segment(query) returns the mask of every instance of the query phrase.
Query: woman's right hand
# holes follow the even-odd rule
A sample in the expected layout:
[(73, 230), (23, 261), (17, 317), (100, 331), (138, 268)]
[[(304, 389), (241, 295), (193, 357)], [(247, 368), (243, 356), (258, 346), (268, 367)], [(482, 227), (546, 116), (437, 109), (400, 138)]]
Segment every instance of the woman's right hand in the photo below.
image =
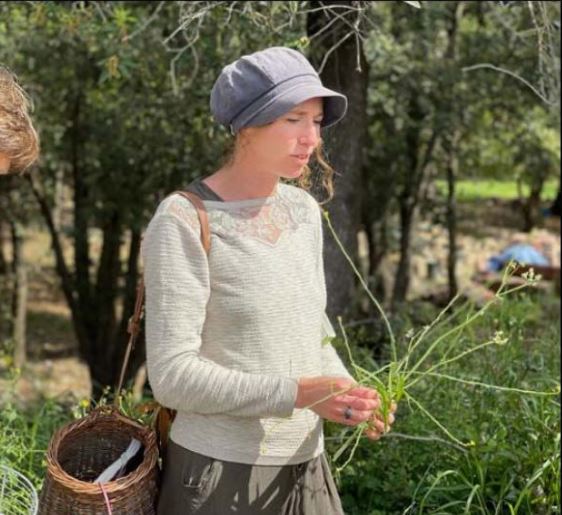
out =
[[(375, 389), (359, 386), (353, 381), (344, 377), (319, 376), (300, 378), (298, 382), (298, 390), (295, 408), (303, 409), (309, 408), (323, 418), (331, 421), (350, 426), (354, 426), (371, 418), (374, 410), (380, 408), (380, 398), (378, 393)], [(348, 408), (352, 417), (346, 418), (345, 413)]]

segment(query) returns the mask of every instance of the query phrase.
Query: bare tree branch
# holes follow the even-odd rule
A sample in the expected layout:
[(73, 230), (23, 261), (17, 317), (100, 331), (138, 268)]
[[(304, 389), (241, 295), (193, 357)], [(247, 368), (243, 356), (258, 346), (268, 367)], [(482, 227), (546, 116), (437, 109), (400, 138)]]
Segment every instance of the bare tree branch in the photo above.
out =
[(560, 55), (559, 51), (560, 39), (560, 26), (559, 22), (560, 2), (536, 1), (527, 1), (526, 5), (529, 11), (533, 27), (520, 32), (516, 23), (511, 24), (502, 16), (495, 12), (493, 14), (495, 19), (512, 34), (513, 39), (519, 39), (521, 43), (527, 43), (523, 36), (532, 35), (536, 36), (537, 55), (539, 78), (537, 86), (517, 73), (499, 66), (488, 63), (481, 63), (463, 68), (463, 72), (486, 68), (506, 74), (521, 82), (528, 88), (544, 103), (552, 109), (555, 114), (559, 117), (560, 97)]
[(470, 71), (477, 69), (488, 68), (511, 76), (515, 78), (520, 81), (533, 91), (534, 94), (536, 95), (544, 102), (548, 105), (552, 105), (552, 102), (544, 96), (528, 81), (516, 73), (511, 71), (504, 68), (499, 67), (489, 63), (483, 63), (461, 68), (464, 73)]
[(62, 280), (62, 288), (68, 304), (75, 316), (78, 312), (78, 305), (74, 294), (75, 288), (74, 279), (69, 269), (65, 259), (62, 242), (53, 217), (52, 212), (47, 200), (41, 190), (33, 173), (25, 174), (25, 177), (29, 183), (32, 192), (39, 206), (42, 215), (48, 227), (55, 256), (56, 267)]
[[(307, 38), (306, 43), (327, 36), (338, 20), (350, 30), (339, 37), (338, 41), (325, 53), (318, 71), (322, 72), (331, 54), (353, 35), (356, 45), (356, 70), (361, 71), (360, 46), (368, 37), (371, 31), (377, 29), (376, 21), (369, 15), (377, 8), (376, 2), (357, 1), (346, 4), (322, 4), (318, 7), (310, 8), (310, 3), (306, 1), (293, 2), (217, 1), (196, 0), (192, 1), (159, 2), (153, 12), (131, 33), (121, 38), (124, 43), (144, 32), (169, 4), (178, 9), (178, 25), (161, 41), (167, 51), (174, 54), (170, 62), (169, 71), (173, 89), (177, 94), (178, 84), (176, 71), (179, 61), (189, 51), (193, 57), (194, 64), (186, 85), (191, 84), (195, 78), (199, 69), (200, 58), (197, 46), (202, 31), (210, 17), (216, 22), (216, 13), (224, 14), (223, 27), (228, 27), (234, 17), (238, 16), (263, 29), (264, 25), (275, 34), (280, 34), (283, 29), (299, 20), (304, 20), (308, 14), (323, 11), (328, 14), (326, 22), (317, 32)], [(99, 14), (105, 21), (113, 15), (114, 6), (117, 2), (99, 2), (95, 1), (94, 5)], [(421, 7), (420, 2), (406, 1), (404, 2), (417, 8)], [(276, 8), (274, 17), (267, 14), (273, 10), (273, 4)], [(177, 37), (183, 38), (183, 43), (177, 44)]]
[[(351, 5), (339, 4), (321, 5), (321, 7), (307, 8), (307, 2), (299, 2), (295, 10), (291, 5), (284, 5), (281, 14), (289, 18), (277, 24), (257, 10), (256, 6), (264, 7), (271, 6), (272, 2), (227, 2), (195, 1), (191, 2), (175, 2), (180, 8), (179, 23), (172, 33), (162, 41), (168, 51), (176, 53), (170, 64), (170, 73), (174, 90), (177, 91), (176, 68), (177, 63), (187, 50), (191, 50), (197, 64), (199, 60), (195, 45), (206, 20), (211, 13), (224, 11), (226, 16), (222, 26), (227, 26), (235, 15), (244, 16), (261, 28), (265, 22), (269, 22), (273, 32), (278, 34), (285, 27), (294, 23), (297, 18), (303, 18), (310, 13), (324, 11), (329, 14), (327, 23), (314, 34), (308, 38), (308, 42), (327, 33), (338, 20), (348, 26), (350, 30), (339, 39), (325, 54), (318, 72), (321, 73), (330, 55), (351, 36), (355, 38), (357, 50), (357, 67), (360, 72), (360, 62), (359, 43), (367, 38), (366, 26), (377, 26), (368, 16), (369, 11), (373, 8), (373, 2), (356, 2)], [(170, 42), (180, 34), (183, 34), (186, 41), (185, 45), (171, 49)], [(188, 80), (188, 84), (193, 81), (198, 67), (196, 63), (195, 69)], [(351, 21), (348, 17), (354, 15), (355, 19)]]
[(166, 3), (165, 1), (161, 1), (158, 5), (154, 11), (144, 22), (141, 26), (130, 34), (126, 35), (122, 38), (122, 42), (128, 41), (135, 37), (146, 29), (156, 18), (158, 14), (162, 8)]
[(327, 60), (331, 54), (333, 52), (351, 36), (354, 34), (351, 32), (349, 32), (346, 34), (327, 51), (324, 56), (320, 66), (317, 73), (321, 74), (327, 61)]

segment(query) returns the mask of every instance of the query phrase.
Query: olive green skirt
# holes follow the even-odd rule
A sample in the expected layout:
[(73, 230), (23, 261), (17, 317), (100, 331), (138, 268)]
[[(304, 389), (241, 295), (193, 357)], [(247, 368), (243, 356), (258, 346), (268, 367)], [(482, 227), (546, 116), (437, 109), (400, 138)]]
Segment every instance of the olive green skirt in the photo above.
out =
[(234, 513), (240, 515), (344, 515), (341, 503), (325, 454), (311, 460), (297, 465), (275, 466), (253, 465), (222, 461), (190, 451), (170, 440), (164, 461), (162, 481), (158, 504), (158, 515), (224, 515)]

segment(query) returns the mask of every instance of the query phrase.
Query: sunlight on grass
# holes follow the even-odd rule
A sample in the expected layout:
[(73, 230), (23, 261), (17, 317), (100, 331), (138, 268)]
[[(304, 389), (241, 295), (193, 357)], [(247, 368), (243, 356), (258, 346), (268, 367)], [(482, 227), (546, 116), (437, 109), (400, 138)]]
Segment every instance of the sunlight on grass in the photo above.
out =
[[(484, 180), (464, 180), (456, 182), (456, 189), (457, 199), (463, 201), (472, 201), (480, 199), (490, 199), (495, 198), (505, 200), (513, 200), (518, 198), (517, 186), (514, 181)], [(551, 200), (555, 198), (558, 186), (558, 181), (553, 179), (545, 183), (542, 198), (544, 200)], [(441, 195), (445, 195), (447, 191), (447, 185), (445, 180), (437, 180), (436, 183), (437, 190)], [(523, 185), (523, 194), (528, 195), (528, 187)]]

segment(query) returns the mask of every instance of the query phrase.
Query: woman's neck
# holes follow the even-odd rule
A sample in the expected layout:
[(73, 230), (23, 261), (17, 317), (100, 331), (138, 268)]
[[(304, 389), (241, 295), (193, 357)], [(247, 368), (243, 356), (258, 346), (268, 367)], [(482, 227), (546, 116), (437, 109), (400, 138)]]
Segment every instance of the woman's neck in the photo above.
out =
[(205, 178), (203, 182), (225, 201), (247, 200), (257, 198), (269, 197), (275, 195), (279, 183), (279, 179), (276, 175), (265, 173), (261, 173), (253, 167), (237, 165), (235, 164), (229, 167), (223, 167), (211, 175)]

